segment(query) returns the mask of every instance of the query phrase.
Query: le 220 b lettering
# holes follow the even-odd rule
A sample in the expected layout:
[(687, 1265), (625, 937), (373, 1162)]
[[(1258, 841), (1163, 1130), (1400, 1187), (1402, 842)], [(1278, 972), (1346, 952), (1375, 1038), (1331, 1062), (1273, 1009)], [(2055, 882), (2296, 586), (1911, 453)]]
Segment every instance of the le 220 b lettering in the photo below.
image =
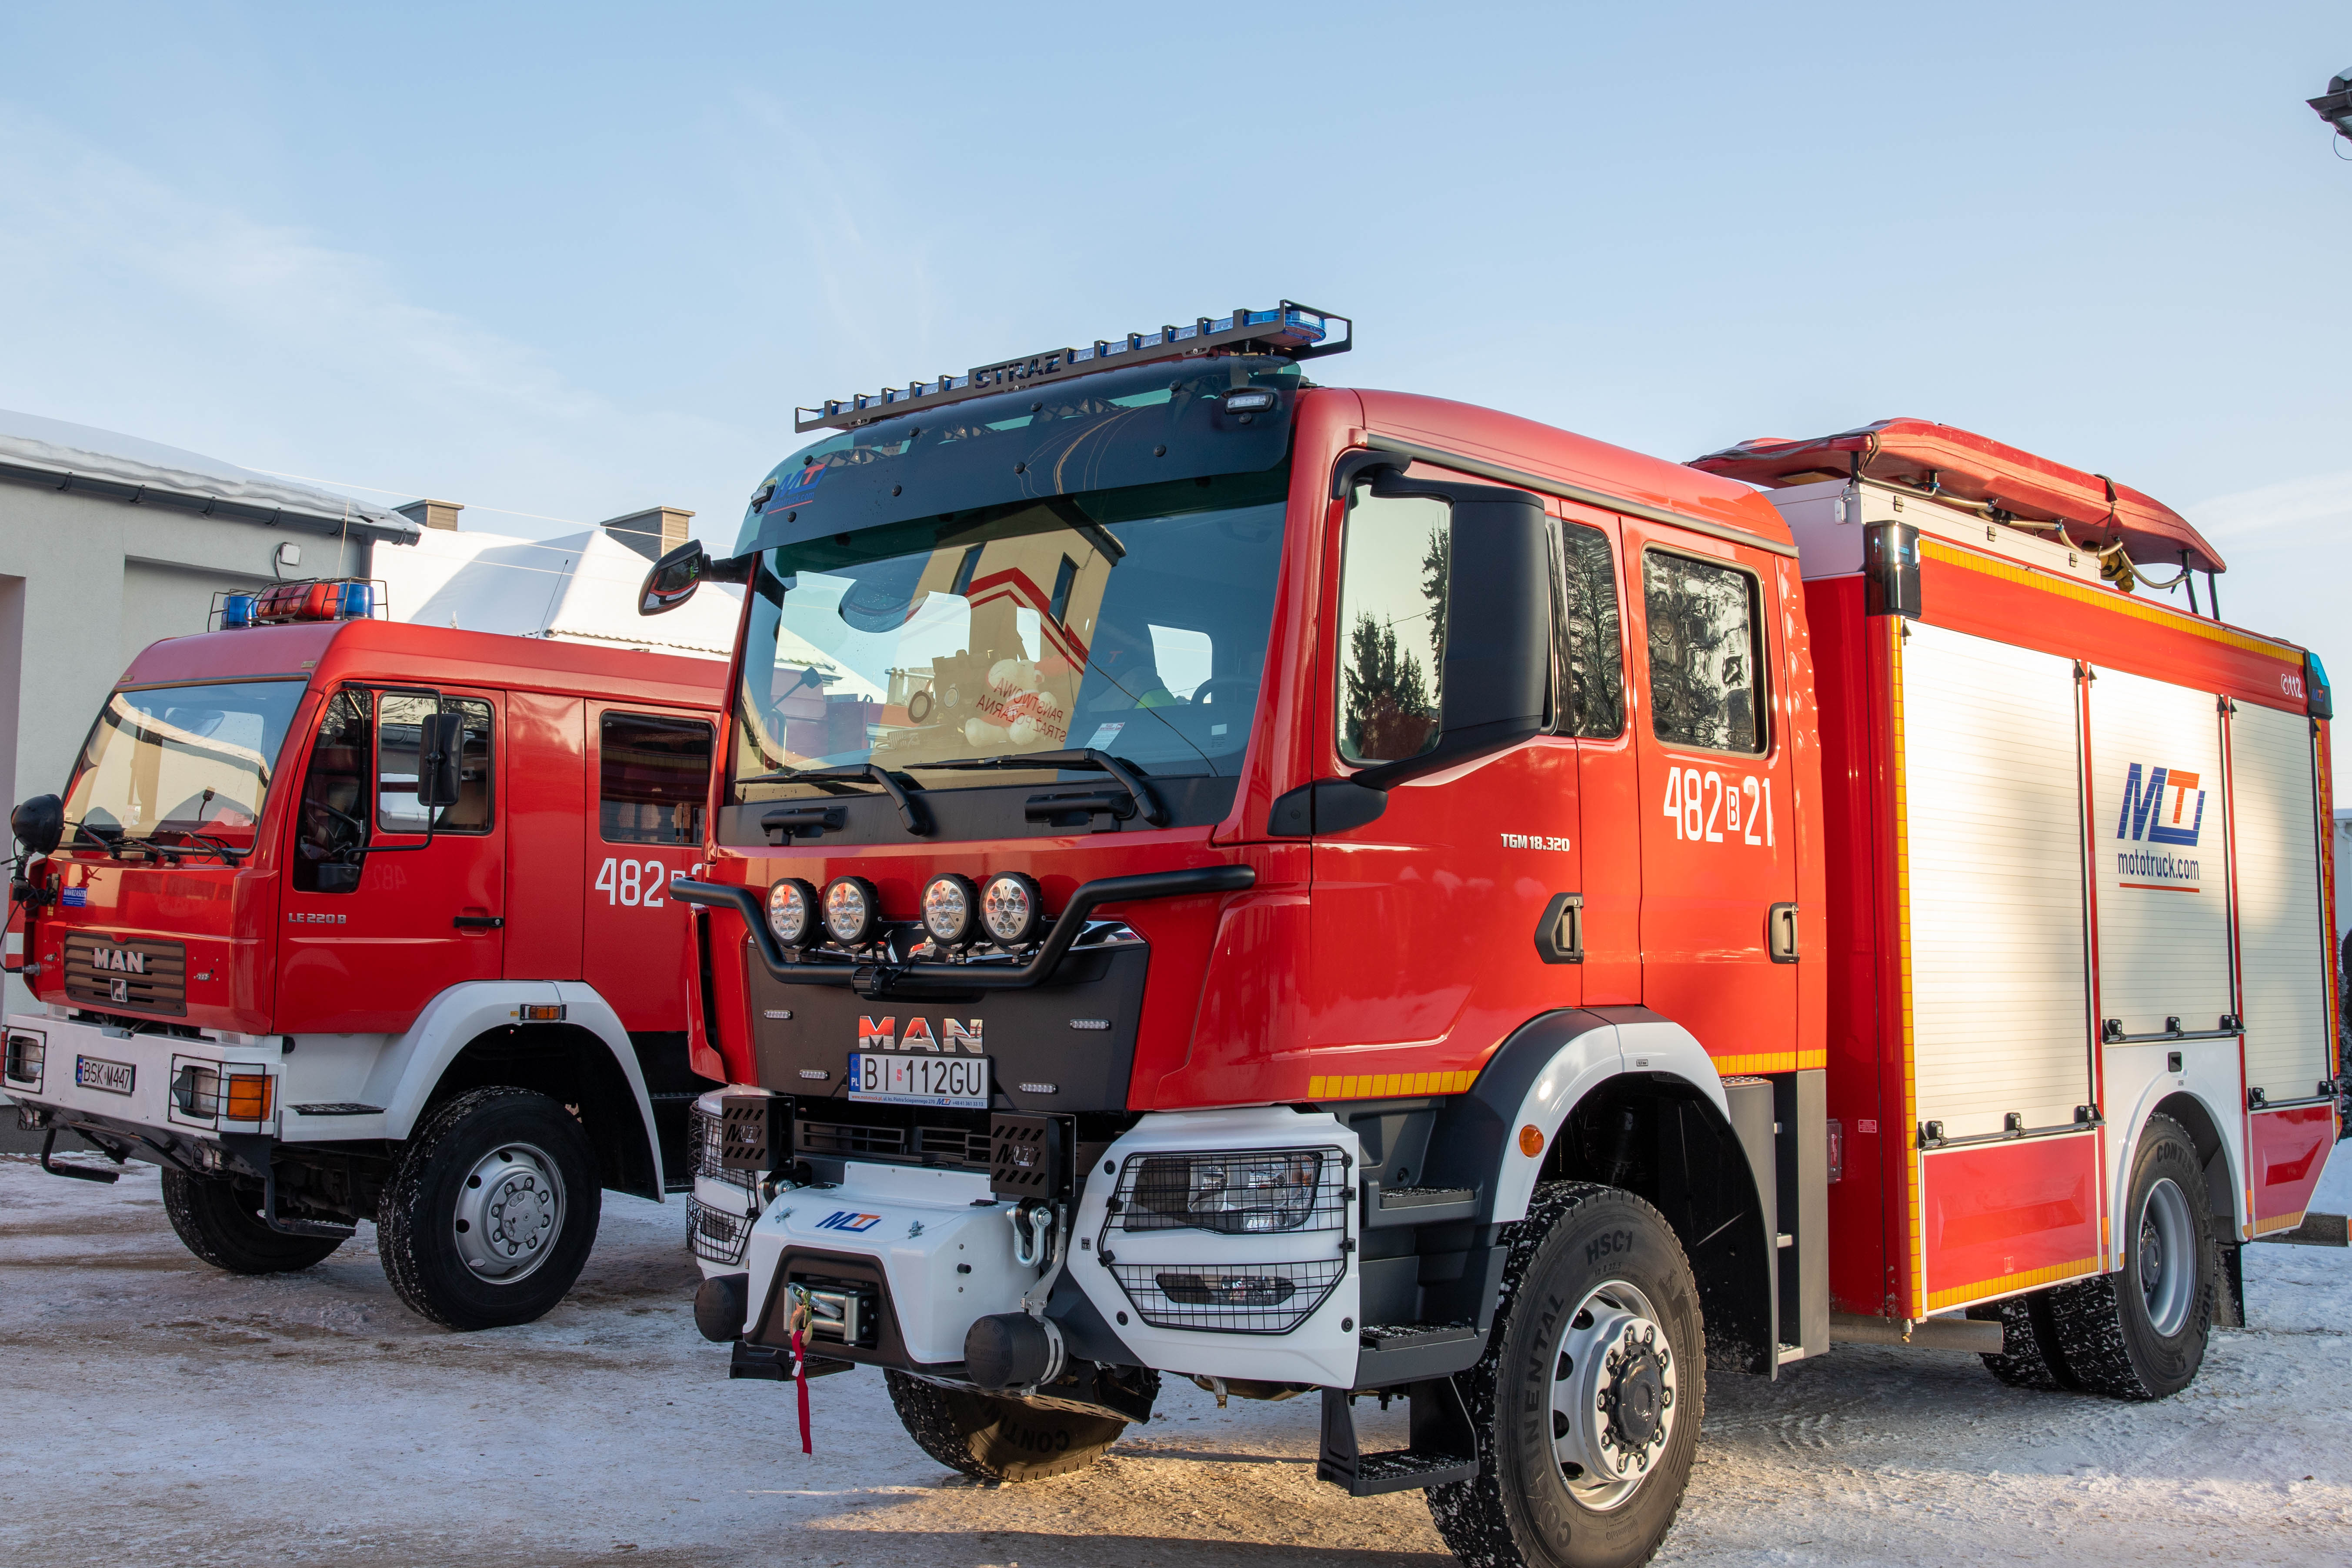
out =
[(1677, 840), (1715, 844), (1736, 843), (1762, 847), (1774, 847), (1774, 817), (1771, 779), (1690, 768), (1669, 768), (1662, 813), (1675, 823)]

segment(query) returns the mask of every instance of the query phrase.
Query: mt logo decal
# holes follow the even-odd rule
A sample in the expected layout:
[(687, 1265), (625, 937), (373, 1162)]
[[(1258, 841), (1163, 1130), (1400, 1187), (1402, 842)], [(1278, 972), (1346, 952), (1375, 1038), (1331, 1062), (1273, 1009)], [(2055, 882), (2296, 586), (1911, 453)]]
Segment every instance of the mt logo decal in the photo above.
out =
[[(2199, 844), (2207, 794), (2199, 773), (2159, 766), (2150, 771), (2136, 761), (2128, 766), (2115, 838), (2147, 845), (2195, 848)], [(2147, 889), (2200, 891), (2201, 868), (2199, 859), (2154, 847), (2116, 852), (2117, 886)]]
[(814, 1228), (854, 1233), (864, 1232), (880, 1222), (882, 1215), (849, 1211), (835, 1211), (815, 1225)]

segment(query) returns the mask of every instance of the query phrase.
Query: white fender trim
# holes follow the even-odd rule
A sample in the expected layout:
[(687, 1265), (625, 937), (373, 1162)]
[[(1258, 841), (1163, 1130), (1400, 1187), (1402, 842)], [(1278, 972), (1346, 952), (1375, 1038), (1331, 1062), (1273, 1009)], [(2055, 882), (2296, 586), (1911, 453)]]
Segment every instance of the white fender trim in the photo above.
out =
[[(1702, 1045), (1683, 1026), (1663, 1020), (1603, 1025), (1579, 1034), (1565, 1043), (1530, 1084), (1507, 1132), (1501, 1169), (1497, 1173), (1492, 1219), (1500, 1224), (1524, 1219), (1538, 1171), (1570, 1111), (1586, 1097), (1610, 1079), (1633, 1072), (1677, 1077), (1696, 1087), (1728, 1124), (1728, 1105), (1718, 1071)], [(1537, 1154), (1528, 1155), (1517, 1142), (1518, 1129), (1532, 1125), (1544, 1135)]]
[(456, 1057), (473, 1040), (492, 1030), (519, 1024), (521, 1006), (560, 1005), (565, 1008), (564, 1022), (589, 1031), (604, 1044), (629, 1086), (652, 1156), (654, 1201), (666, 1201), (660, 1148), (648, 1094), (629, 1037), (614, 1010), (592, 985), (576, 982), (487, 981), (462, 984), (446, 989), (426, 1005), (409, 1032), (394, 1040), (381, 1058), (374, 1077), (397, 1079), (385, 1101), (384, 1136), (397, 1141), (411, 1136), (431, 1094)]

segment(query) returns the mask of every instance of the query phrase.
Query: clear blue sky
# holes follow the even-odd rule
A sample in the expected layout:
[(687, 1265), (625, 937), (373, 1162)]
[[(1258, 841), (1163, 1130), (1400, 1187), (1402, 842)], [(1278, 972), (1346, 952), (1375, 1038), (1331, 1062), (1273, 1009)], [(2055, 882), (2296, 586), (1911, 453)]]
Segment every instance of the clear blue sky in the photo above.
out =
[[(18, 3), (0, 11), (0, 405), (118, 429), (261, 468), (573, 521), (675, 503), (727, 542), (757, 477), (791, 447), (794, 404), (1286, 295), (1356, 316), (1364, 347), (1318, 375), (1477, 400), (1675, 458), (1758, 435), (1809, 435), (1902, 414), (1956, 423), (2139, 486), (2206, 526), (2233, 566), (2221, 586), (2229, 617), (2311, 642), (2352, 682), (2335, 565), (2352, 511), (2352, 170), (2303, 102), (2352, 60), (2352, 8), (2334, 4), (1896, 6), (554, 6), (69, 5)], [(469, 523), (546, 534), (562, 525), (475, 510)]]

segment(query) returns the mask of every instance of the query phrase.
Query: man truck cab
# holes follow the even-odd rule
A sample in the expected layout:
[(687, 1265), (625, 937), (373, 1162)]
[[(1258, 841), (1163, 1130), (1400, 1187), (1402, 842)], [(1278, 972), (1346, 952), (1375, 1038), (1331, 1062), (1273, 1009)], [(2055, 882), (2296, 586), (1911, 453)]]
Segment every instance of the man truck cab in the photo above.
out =
[[(1439, 1531), (1465, 1562), (1600, 1564), (1644, 1561), (1672, 1521), (1690, 1470), (1711, 1372), (1767, 1375), (1844, 1337), (1966, 1345), (2012, 1381), (2147, 1399), (2186, 1384), (2212, 1322), (2234, 1321), (2237, 1245), (2301, 1215), (2332, 1120), (2332, 989), (2313, 780), (2325, 774), (2326, 691), (2302, 650), (2116, 590), (2100, 570), (2146, 536), (2119, 486), (1955, 499), (1962, 469), (2041, 463), (1979, 449), (1925, 477), (1882, 474), (1890, 437), (1773, 500), (1748, 484), (1437, 398), (1313, 384), (1345, 322), (1286, 303), (803, 410), (812, 441), (760, 485), (732, 559), (675, 552), (647, 577), (656, 614), (713, 574), (751, 585), (705, 869), (672, 895), (695, 906), (692, 1026), (714, 1041), (730, 1083), (697, 1108), (698, 1321), (750, 1378), (879, 1367), (914, 1441), (970, 1474), (1022, 1479), (1088, 1463), (1178, 1375), (1227, 1396), (1321, 1399), (1321, 1477), (1359, 1495), (1425, 1487)], [(2154, 969), (2168, 921), (2198, 922), (2196, 1006), (2122, 996), (2115, 965)], [(1354, 1401), (1407, 1397), (1409, 1445), (1362, 1452)], [(2159, 846), (2205, 840), (2193, 863), (2114, 839), (2120, 789)], [(2134, 681), (2162, 685), (2178, 736), (2132, 732)], [(2183, 560), (2219, 566), (2181, 522)]]
[(683, 923), (664, 890), (698, 857), (715, 728), (718, 667), (700, 661), (385, 622), (368, 584), (326, 584), (228, 608), (227, 628), (156, 643), (137, 658), (99, 714), (67, 791), (18, 807), (9, 953), (40, 1005), (7, 1018), (4, 1086), (26, 1125), (49, 1132), (42, 1164), (58, 1174), (113, 1181), (110, 1166), (52, 1158), (58, 1133), (70, 1130), (109, 1157), (157, 1163), (173, 1228), (200, 1258), (240, 1273), (303, 1268), (332, 1253), (362, 1216), (377, 1220), (390, 1279), (417, 1311), (459, 1329), (529, 1321), (565, 1295), (593, 1243), (603, 1187), (661, 1199), (697, 1087), (683, 1029)]

